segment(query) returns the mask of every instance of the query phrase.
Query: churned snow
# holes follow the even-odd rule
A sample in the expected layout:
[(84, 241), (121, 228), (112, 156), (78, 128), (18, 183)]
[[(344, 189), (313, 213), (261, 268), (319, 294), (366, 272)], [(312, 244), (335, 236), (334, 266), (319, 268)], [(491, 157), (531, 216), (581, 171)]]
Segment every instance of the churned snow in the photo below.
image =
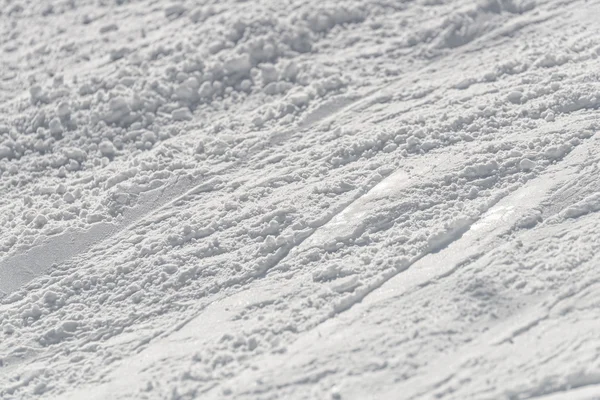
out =
[(369, 1), (15, 0), (0, 0), (0, 399), (559, 399), (599, 399), (600, 395), (600, 153), (598, 110), (600, 106), (600, 0)]

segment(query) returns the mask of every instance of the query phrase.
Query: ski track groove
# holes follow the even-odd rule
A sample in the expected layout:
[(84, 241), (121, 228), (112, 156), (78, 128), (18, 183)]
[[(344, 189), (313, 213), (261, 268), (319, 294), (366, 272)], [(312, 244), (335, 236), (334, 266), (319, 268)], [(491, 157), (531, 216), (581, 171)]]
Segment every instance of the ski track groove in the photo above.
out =
[(596, 400), (600, 399), (600, 379), (598, 381), (580, 385), (566, 387), (547, 392), (540, 394), (535, 394), (528, 397), (528, 398), (542, 400), (562, 400), (567, 399), (576, 400)]

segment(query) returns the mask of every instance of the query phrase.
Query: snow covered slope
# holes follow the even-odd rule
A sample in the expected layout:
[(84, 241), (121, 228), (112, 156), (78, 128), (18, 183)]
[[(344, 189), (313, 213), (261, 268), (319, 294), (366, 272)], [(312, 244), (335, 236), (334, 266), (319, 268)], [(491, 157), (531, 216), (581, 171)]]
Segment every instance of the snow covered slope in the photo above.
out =
[(600, 104), (600, 1), (487, 0), (483, 1), (336, 1), (0, 0), (0, 399), (500, 399), (600, 399), (600, 143), (598, 115)]

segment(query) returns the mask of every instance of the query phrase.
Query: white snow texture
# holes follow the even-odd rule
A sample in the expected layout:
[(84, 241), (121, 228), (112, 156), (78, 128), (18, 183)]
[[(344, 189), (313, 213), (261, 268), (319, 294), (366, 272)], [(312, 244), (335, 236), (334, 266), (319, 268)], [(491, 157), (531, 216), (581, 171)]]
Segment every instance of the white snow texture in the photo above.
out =
[(0, 0), (0, 400), (200, 399), (600, 399), (600, 4), (599, 0)]

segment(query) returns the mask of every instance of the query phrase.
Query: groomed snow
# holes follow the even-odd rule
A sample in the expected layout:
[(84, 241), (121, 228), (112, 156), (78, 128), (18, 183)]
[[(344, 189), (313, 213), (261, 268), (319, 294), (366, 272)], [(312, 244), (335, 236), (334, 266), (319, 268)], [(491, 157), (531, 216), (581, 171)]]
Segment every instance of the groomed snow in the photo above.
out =
[(600, 399), (600, 121), (600, 1), (488, 0), (478, 1), (240, 0), (0, 0), (0, 399), (249, 399)]

